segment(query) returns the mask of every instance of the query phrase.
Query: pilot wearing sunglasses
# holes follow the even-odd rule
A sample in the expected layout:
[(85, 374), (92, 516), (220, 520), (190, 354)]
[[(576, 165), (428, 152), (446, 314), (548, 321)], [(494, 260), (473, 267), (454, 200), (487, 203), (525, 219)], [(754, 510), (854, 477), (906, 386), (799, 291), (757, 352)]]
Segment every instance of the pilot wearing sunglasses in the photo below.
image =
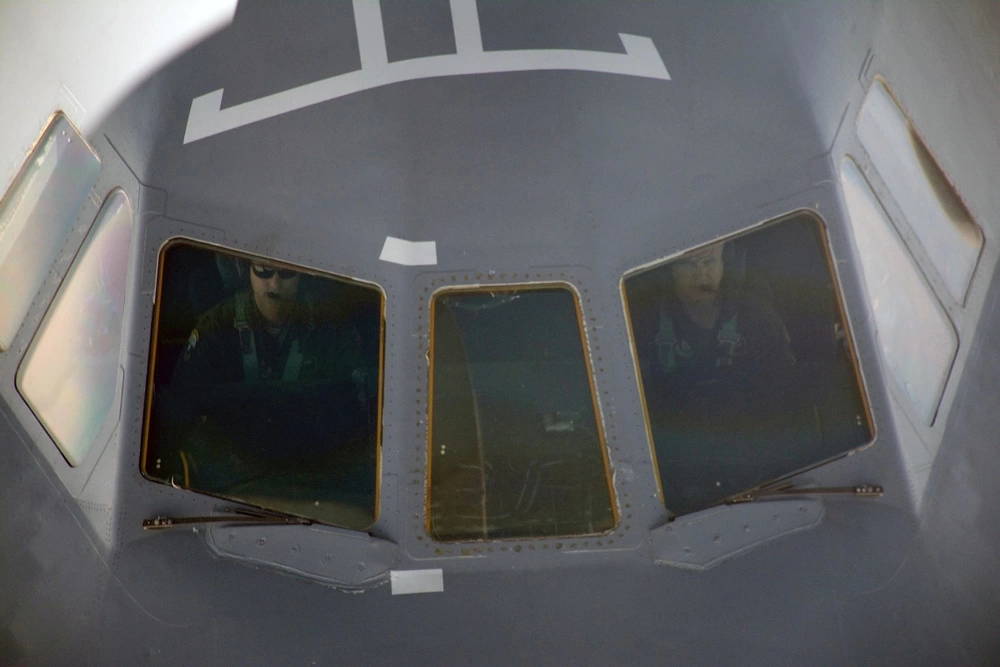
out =
[(199, 316), (171, 381), (175, 404), (172, 423), (180, 458), (164, 465), (176, 467), (175, 476), (185, 487), (241, 498), (257, 494), (297, 497), (289, 488), (302, 486), (302, 476), (326, 461), (324, 470), (364, 468), (358, 479), (370, 484), (374, 463), (369, 414), (377, 392), (371, 372), (367, 373), (359, 334), (351, 308), (323, 291), (319, 278), (279, 265), (255, 261), (242, 263), (243, 287)]
[(254, 303), (266, 326), (273, 329), (278, 329), (290, 320), (298, 303), (297, 299), (300, 279), (298, 272), (289, 269), (273, 267), (253, 262), (250, 266), (250, 282)]
[(328, 317), (321, 317), (321, 308), (301, 292), (304, 275), (292, 269), (256, 261), (249, 263), (249, 289), (240, 290), (201, 316), (191, 333), (175, 379), (188, 384), (211, 384), (233, 382), (279, 381), (292, 382), (351, 375), (358, 358), (357, 332), (350, 327), (333, 326)]

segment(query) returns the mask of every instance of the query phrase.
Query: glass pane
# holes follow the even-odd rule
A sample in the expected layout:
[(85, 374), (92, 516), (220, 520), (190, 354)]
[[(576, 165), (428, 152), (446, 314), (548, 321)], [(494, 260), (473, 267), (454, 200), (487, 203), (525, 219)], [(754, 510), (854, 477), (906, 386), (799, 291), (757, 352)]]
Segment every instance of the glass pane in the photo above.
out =
[(63, 115), (57, 115), (48, 126), (0, 204), (0, 340), (0, 351), (8, 349), (35, 296), (74, 225), (79, 209), (96, 183), (100, 170), (100, 162), (95, 154)]
[(113, 404), (119, 385), (119, 358), (132, 225), (132, 212), (125, 194), (116, 191), (105, 203), (77, 260), (71, 268), (25, 357), (18, 376), (18, 389), (71, 465), (78, 465), (84, 458), (110, 418), (118, 416)]
[(429, 497), (429, 531), (438, 540), (482, 539), (593, 534), (610, 530), (615, 522), (601, 432), (584, 350), (579, 309), (572, 291), (561, 287), (500, 287), (489, 290), (447, 291), (436, 296), (433, 302), (431, 439)]
[(873, 163), (935, 267), (952, 297), (959, 303), (963, 302), (983, 244), (983, 234), (904, 114), (881, 83), (872, 86), (863, 103), (858, 121), (858, 135)]
[(883, 360), (897, 383), (909, 400), (916, 417), (927, 425), (932, 423), (957, 350), (957, 336), (940, 304), (924, 280), (914, 261), (882, 209), (863, 176), (852, 161), (847, 160), (842, 164), (841, 177), (854, 239), (863, 269), (864, 283), (874, 318)]
[(375, 287), (290, 266), (185, 243), (173, 243), (162, 253), (147, 436), (141, 469), (148, 478), (269, 509), (295, 514), (357, 530), (369, 526), (375, 517), (383, 295)]
[(798, 214), (733, 238), (707, 245), (625, 278), (624, 289), (654, 450), (666, 507), (677, 515), (699, 510), (757, 486), (841, 455), (872, 440), (872, 430), (819, 221), (811, 214)]

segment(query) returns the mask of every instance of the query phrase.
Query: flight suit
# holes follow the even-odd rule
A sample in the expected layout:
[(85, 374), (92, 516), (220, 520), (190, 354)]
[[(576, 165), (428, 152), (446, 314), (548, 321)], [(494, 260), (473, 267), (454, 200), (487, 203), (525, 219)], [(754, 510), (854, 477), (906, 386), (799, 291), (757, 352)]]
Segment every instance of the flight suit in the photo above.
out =
[(256, 308), (250, 290), (242, 290), (203, 314), (192, 331), (169, 388), (179, 425), (173, 429), (179, 460), (177, 475), (186, 487), (229, 496), (279, 477), (300, 476), (303, 471), (355, 469), (353, 484), (360, 487), (362, 497), (373, 488), (378, 361), (373, 355), (364, 356), (357, 327), (342, 313), (329, 312), (305, 298), (285, 326), (269, 330)]
[(755, 295), (740, 292), (724, 294), (715, 328), (708, 330), (700, 328), (685, 315), (679, 303), (662, 302), (652, 348), (653, 359), (644, 370), (648, 406), (667, 507), (678, 513), (695, 510), (766, 480), (770, 470), (792, 471), (782, 461), (795, 458), (795, 450), (814, 436), (807, 432), (814, 427), (813, 411), (805, 409), (806, 399), (797, 387), (796, 365), (786, 328), (768, 301)]
[[(230, 382), (282, 381), (286, 382), (305, 381), (327, 378), (360, 378), (371, 374), (365, 367), (358, 331), (351, 323), (335, 322), (329, 317), (323, 317), (315, 305), (307, 301), (296, 311), (291, 321), (278, 331), (269, 332), (257, 310), (250, 290), (242, 290), (202, 315), (190, 335), (181, 361), (175, 374), (175, 381), (182, 384), (216, 384)], [(366, 384), (370, 384), (371, 378), (366, 377)]]
[(787, 332), (779, 317), (766, 301), (747, 295), (723, 299), (715, 327), (711, 330), (703, 329), (692, 323), (678, 304), (672, 308), (666, 305), (660, 308), (658, 327), (655, 337), (656, 363), (655, 373), (661, 375), (672, 385), (689, 391), (723, 381), (737, 379), (749, 382), (763, 374), (771, 375), (784, 372), (795, 363)]

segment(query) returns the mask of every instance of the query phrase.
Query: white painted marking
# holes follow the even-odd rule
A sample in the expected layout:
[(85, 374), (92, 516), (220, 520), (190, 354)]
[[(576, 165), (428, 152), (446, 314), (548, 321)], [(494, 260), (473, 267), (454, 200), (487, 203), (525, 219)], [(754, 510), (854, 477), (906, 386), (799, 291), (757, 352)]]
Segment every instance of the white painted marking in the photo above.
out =
[(192, 99), (183, 143), (188, 143), (316, 104), (370, 89), (405, 81), (435, 77), (538, 70), (576, 70), (669, 80), (670, 76), (652, 40), (647, 37), (619, 33), (625, 53), (554, 49), (483, 51), (477, 9), (473, 0), (451, 0), (452, 14), (457, 50), (455, 54), (431, 56), (387, 63), (380, 5), (376, 0), (354, 0), (356, 27), (361, 54), (362, 69), (327, 78), (222, 109), (223, 88)]
[(450, 6), (457, 52), (463, 54), (482, 53), (483, 51), (479, 18), (476, 0), (450, 0)]
[(395, 237), (387, 236), (382, 249), (379, 259), (388, 262), (408, 266), (437, 265), (436, 241), (417, 242), (409, 241)]
[(353, 0), (355, 23), (359, 46), (360, 58), (362, 70), (384, 67), (388, 62), (380, 2), (376, 0)]
[(442, 569), (426, 569), (424, 570), (390, 570), (391, 595), (443, 592), (444, 588)]

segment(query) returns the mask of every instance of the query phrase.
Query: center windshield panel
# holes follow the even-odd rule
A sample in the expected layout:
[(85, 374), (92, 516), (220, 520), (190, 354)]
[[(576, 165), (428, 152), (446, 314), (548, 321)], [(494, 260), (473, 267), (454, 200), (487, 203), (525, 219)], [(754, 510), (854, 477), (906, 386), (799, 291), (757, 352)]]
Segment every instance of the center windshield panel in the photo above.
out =
[(177, 241), (162, 251), (142, 473), (151, 480), (353, 529), (367, 528), (375, 519), (383, 298), (376, 287), (271, 261)]
[(566, 285), (526, 285), (452, 289), (436, 293), (432, 305), (430, 468), (428, 490), (428, 530), (435, 540), (472, 540), (600, 534), (614, 528), (615, 518), (602, 429), (596, 404), (577, 297)]

